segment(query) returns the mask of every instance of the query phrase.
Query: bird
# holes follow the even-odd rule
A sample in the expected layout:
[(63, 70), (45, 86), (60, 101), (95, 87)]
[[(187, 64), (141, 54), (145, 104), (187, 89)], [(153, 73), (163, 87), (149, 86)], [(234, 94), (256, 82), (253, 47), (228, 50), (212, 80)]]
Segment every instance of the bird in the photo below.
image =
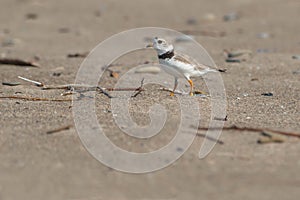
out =
[(148, 48), (153, 48), (156, 50), (159, 62), (163, 70), (174, 77), (174, 87), (169, 96), (174, 96), (175, 91), (178, 85), (178, 78), (185, 78), (188, 82), (190, 86), (190, 90), (189, 95), (192, 96), (194, 95), (194, 84), (190, 77), (199, 77), (209, 72), (218, 72), (203, 64), (200, 64), (196, 62), (191, 58), (189, 56), (177, 53), (174, 49), (174, 46), (166, 41), (166, 40), (162, 38), (154, 37), (152, 43), (145, 46)]

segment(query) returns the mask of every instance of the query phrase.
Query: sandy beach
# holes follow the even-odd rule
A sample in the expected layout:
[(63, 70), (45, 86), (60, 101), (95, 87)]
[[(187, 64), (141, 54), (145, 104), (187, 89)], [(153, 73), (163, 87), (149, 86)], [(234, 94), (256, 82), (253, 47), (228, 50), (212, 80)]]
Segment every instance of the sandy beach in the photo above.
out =
[[(220, 138), (221, 143), (217, 143), (212, 152), (202, 160), (198, 158), (200, 147), (204, 140), (205, 131), (201, 130), (191, 146), (177, 161), (165, 168), (152, 173), (138, 174), (123, 173), (107, 167), (94, 158), (83, 145), (77, 133), (72, 112), (71, 95), (61, 96), (64, 90), (43, 90), (31, 83), (21, 80), (18, 76), (53, 85), (73, 84), (78, 70), (86, 55), (102, 41), (117, 33), (139, 27), (163, 27), (190, 34), (203, 46), (220, 69), (226, 69), (221, 75), (225, 86), (227, 105), (227, 119), (224, 127), (233, 126), (277, 130), (287, 133), (300, 133), (300, 41), (299, 32), (300, 2), (296, 0), (230, 0), (226, 1), (190, 0), (183, 1), (159, 0), (148, 1), (134, 0), (129, 1), (111, 0), (68, 1), (64, 0), (41, 1), (37, 0), (0, 0), (0, 59), (11, 58), (38, 63), (39, 67), (21, 66), (14, 64), (0, 64), (0, 160), (0, 200), (36, 199), (55, 200), (135, 200), (220, 199), (224, 200), (257, 199), (265, 200), (274, 199), (298, 199), (300, 183), (300, 142), (299, 138), (275, 134), (279, 139), (272, 140), (271, 136), (263, 136), (261, 131), (224, 130)], [(169, 117), (165, 126), (159, 135), (149, 139), (137, 139), (125, 135), (115, 123), (110, 109), (110, 100), (105, 94), (97, 94), (95, 106), (98, 122), (102, 124), (107, 137), (120, 147), (129, 151), (142, 152), (150, 152), (165, 145), (174, 137), (179, 117), (178, 102), (165, 91), (161, 91), (157, 85), (145, 85), (145, 90), (130, 101), (130, 114), (137, 124), (144, 126), (150, 123), (149, 107), (157, 102), (167, 108)], [(156, 58), (154, 51), (146, 50), (141, 53), (134, 53), (115, 61), (110, 71), (105, 71), (99, 83), (103, 87), (114, 87), (120, 77), (137, 64)], [(210, 98), (198, 98), (201, 114), (201, 126), (207, 127), (210, 119)], [(193, 79), (197, 90), (209, 91), (202, 79)], [(231, 60), (227, 60), (224, 50), (235, 53), (243, 51), (245, 55), (235, 57)], [(67, 101), (49, 101), (49, 99), (62, 99)], [(181, 84), (188, 88), (187, 83), (181, 80)], [(24, 99), (2, 97), (29, 97)], [(268, 141), (259, 144), (259, 140)]]

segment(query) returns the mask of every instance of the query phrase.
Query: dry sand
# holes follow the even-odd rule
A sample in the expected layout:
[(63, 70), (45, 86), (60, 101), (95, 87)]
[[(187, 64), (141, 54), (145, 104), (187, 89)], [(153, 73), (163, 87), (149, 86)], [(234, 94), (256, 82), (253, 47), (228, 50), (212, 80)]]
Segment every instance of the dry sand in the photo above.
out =
[[(293, 55), (300, 54), (299, 22), (300, 12), (300, 2), (296, 0), (244, 0), (216, 1), (194, 0), (180, 1), (162, 0), (142, 1), (138, 0), (84, 1), (76, 0), (70, 1), (0, 0), (0, 54), (4, 56), (25, 59), (32, 59), (38, 55), (41, 68), (36, 68), (1, 65), (0, 81), (5, 82), (18, 81), (23, 84), (15, 87), (0, 85), (0, 96), (19, 95), (46, 98), (60, 98), (61, 91), (43, 91), (36, 87), (17, 79), (18, 75), (38, 80), (45, 83), (60, 84), (73, 83), (78, 69), (84, 58), (66, 58), (67, 53), (85, 52), (89, 51), (106, 38), (118, 32), (137, 27), (154, 26), (170, 28), (180, 31), (189, 30), (225, 32), (224, 37), (195, 36), (196, 40), (206, 48), (218, 66), (226, 68), (227, 72), (222, 74), (226, 90), (228, 105), (228, 119), (226, 126), (234, 125), (254, 127), (262, 127), (299, 132), (300, 90), (300, 60), (292, 59)], [(54, 134), (45, 134), (50, 130), (74, 123), (69, 102), (49, 102), (0, 99), (0, 200), (33, 199), (95, 200), (102, 199), (237, 199), (298, 199), (300, 194), (300, 161), (299, 157), (300, 141), (296, 138), (287, 138), (284, 143), (257, 144), (259, 134), (251, 132), (225, 131), (220, 138), (225, 144), (216, 146), (209, 156), (202, 160), (197, 157), (203, 138), (197, 137), (190, 149), (177, 161), (169, 167), (154, 173), (138, 175), (122, 173), (108, 168), (97, 161), (87, 152), (81, 143), (74, 127)], [(168, 141), (173, 137), (176, 118), (176, 102), (165, 92), (158, 92), (155, 86), (147, 86), (148, 90), (131, 101), (138, 109), (133, 109), (133, 118), (140, 124), (148, 124), (147, 107), (155, 102), (163, 102), (170, 107), (171, 118), (160, 138), (143, 142), (144, 150), (152, 150)], [(98, 118), (109, 132), (109, 137), (121, 146), (133, 151), (141, 142), (122, 136), (120, 130), (114, 125), (111, 113), (104, 112), (109, 106), (109, 100), (104, 95), (98, 95), (97, 108)], [(253, 57), (242, 63), (226, 63), (223, 54), (223, 49), (247, 49), (254, 52)], [(204, 122), (209, 116), (209, 100), (200, 97), (199, 102), (201, 106)], [(222, 17), (229, 12), (236, 12), (240, 17), (236, 20), (225, 22)], [(103, 80), (103, 84), (111, 85), (116, 81), (106, 73)], [(114, 68), (122, 73), (135, 63), (127, 63), (128, 67)], [(269, 38), (258, 38), (258, 33), (269, 33)], [(203, 88), (204, 82), (196, 80), (196, 88)], [(273, 97), (261, 96), (266, 92), (273, 92)], [(61, 72), (60, 76), (52, 75)]]

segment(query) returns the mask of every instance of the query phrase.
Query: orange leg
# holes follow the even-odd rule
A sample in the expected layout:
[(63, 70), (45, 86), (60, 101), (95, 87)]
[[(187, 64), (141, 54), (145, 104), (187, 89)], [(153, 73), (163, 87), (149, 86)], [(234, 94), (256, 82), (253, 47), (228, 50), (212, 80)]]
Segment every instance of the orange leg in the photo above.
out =
[(192, 96), (193, 96), (193, 86), (194, 88), (193, 82), (190, 78), (188, 81), (190, 85), (190, 91), (189, 95)]

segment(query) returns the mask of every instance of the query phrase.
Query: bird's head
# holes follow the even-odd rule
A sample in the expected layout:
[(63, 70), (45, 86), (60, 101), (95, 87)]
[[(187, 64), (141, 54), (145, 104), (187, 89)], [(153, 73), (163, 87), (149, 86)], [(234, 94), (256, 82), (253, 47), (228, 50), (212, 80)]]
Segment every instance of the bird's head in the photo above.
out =
[(156, 50), (158, 55), (161, 55), (168, 52), (173, 52), (174, 50), (174, 49), (173, 45), (169, 44), (168, 43), (167, 41), (161, 38), (156, 37), (153, 39), (153, 43), (147, 46), (148, 47), (152, 47)]

